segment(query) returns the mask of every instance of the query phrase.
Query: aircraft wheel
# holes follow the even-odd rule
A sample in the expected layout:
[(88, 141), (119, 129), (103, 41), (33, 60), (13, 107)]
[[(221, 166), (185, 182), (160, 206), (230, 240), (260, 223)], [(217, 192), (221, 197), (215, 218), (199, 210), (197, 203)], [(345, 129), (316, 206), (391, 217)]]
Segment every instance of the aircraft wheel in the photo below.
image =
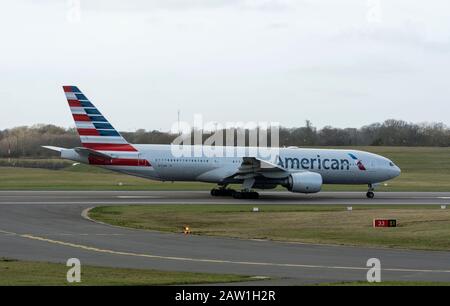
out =
[(213, 190), (212, 188), (211, 192), (210, 192), (212, 196), (233, 196), (233, 194), (237, 191), (235, 191), (232, 189), (218, 188), (220, 189), (214, 188)]
[(374, 192), (370, 191), (369, 190), (366, 194), (367, 198), (371, 199), (374, 198)]
[(259, 198), (259, 194), (256, 192), (250, 192), (249, 195), (250, 197), (249, 198), (253, 199), (257, 199)]
[(225, 196), (233, 196), (233, 195), (236, 191), (232, 189), (223, 189), (222, 191), (222, 195)]
[(257, 199), (259, 198), (259, 194), (256, 192), (237, 192), (237, 191), (233, 193), (233, 197), (237, 199)]
[(233, 198), (238, 199), (242, 199), (243, 197), (243, 193), (241, 192), (236, 191), (232, 194)]

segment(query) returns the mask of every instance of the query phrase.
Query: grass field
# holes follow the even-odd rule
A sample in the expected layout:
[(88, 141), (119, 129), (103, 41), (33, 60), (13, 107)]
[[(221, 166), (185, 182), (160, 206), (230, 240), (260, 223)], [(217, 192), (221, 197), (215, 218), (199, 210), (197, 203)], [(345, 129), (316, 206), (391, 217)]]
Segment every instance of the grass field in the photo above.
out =
[(359, 281), (361, 282), (351, 282), (329, 283), (322, 283), (317, 285), (320, 286), (450, 286), (450, 282), (433, 282), (411, 281), (385, 281), (377, 283), (371, 283), (365, 282)]
[[(19, 261), (12, 259), (0, 258), (0, 286), (149, 286), (172, 285), (206, 284), (223, 283), (231, 283), (236, 282), (236, 285), (243, 281), (254, 281), (255, 279), (247, 276), (181, 272), (173, 272), (152, 270), (117, 268), (104, 267), (81, 265), (81, 283), (68, 283), (66, 279), (66, 274), (69, 268), (65, 264), (25, 261)], [(446, 282), (394, 281), (385, 281), (378, 283), (370, 283), (362, 281), (354, 282), (320, 283), (312, 286), (450, 286), (450, 283)]]
[(253, 280), (248, 276), (214, 274), (179, 272), (173, 272), (150, 270), (115, 268), (89, 266), (81, 265), (81, 283), (75, 283), (69, 284), (66, 280), (66, 274), (69, 268), (64, 264), (38, 262), (20, 261), (5, 259), (0, 259), (0, 286), (23, 285), (58, 286), (71, 285), (71, 286), (86, 285), (137, 285), (141, 286), (152, 285), (172, 285), (195, 284), (220, 283), (229, 282), (246, 281)]
[[(315, 205), (262, 205), (257, 213), (251, 211), (254, 205), (194, 205), (147, 205), (115, 206), (97, 207), (90, 211), (89, 216), (94, 219), (115, 225), (141, 229), (145, 229), (181, 233), (183, 225), (188, 225), (194, 234), (220, 236), (314, 243), (371, 246), (433, 250), (450, 250), (450, 209), (441, 209), (439, 205), (433, 206), (361, 206), (353, 207), (353, 211), (347, 211), (345, 206)], [(372, 228), (372, 222), (373, 218), (395, 218), (398, 222), (398, 228)]]
[[(214, 185), (205, 183), (159, 182), (132, 177), (111, 172), (94, 167), (82, 165), (77, 165), (58, 170), (51, 170), (14, 167), (0, 167), (0, 190), (210, 190)], [(379, 191), (450, 191), (450, 148), (408, 147), (358, 147), (354, 149), (364, 150), (383, 155), (391, 159), (401, 167), (402, 173), (400, 177), (388, 182), (388, 186), (380, 187)], [(331, 185), (324, 185), (323, 191), (342, 191), (346, 190), (365, 191), (367, 186)]]
[(81, 165), (63, 170), (31, 169), (29, 168), (16, 168), (0, 167), (0, 190), (206, 190), (210, 189), (214, 185), (195, 182), (176, 182), (178, 183), (152, 181), (126, 175), (119, 174), (109, 171), (94, 167)]

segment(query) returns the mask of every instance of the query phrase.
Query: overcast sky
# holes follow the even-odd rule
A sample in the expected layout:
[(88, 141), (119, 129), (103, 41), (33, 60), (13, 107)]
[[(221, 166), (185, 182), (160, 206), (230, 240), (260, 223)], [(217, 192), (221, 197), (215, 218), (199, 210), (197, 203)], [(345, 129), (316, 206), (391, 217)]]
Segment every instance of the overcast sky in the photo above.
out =
[(0, 129), (38, 123), (48, 123), (69, 127), (73, 124), (61, 85), (77, 85), (120, 131), (132, 131), (139, 128), (168, 130), (177, 118), (177, 109), (181, 111), (181, 119), (192, 122), (195, 113), (201, 113), (205, 121), (274, 121), (286, 126), (302, 126), (307, 118), (316, 126), (356, 127), (394, 117), (412, 122), (437, 121), (450, 125), (450, 1), (386, 0), (172, 0), (67, 0), (3, 0), (0, 12)]

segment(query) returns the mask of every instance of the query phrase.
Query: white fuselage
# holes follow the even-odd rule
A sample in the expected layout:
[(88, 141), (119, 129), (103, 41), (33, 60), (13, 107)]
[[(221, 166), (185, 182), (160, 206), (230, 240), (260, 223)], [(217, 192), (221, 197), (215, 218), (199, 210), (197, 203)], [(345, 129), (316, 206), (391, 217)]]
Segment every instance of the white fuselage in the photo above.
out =
[[(163, 181), (195, 181), (217, 183), (221, 188), (211, 190), (211, 196), (232, 195), (237, 198), (254, 198), (258, 195), (250, 189), (271, 189), (277, 186), (282, 186), (293, 192), (304, 193), (312, 193), (319, 192), (323, 184), (368, 184), (369, 190), (366, 197), (373, 198), (373, 185), (393, 178), (400, 174), (400, 169), (391, 161), (379, 155), (355, 150), (247, 147), (186, 145), (140, 145), (130, 144), (109, 122), (100, 111), (81, 91), (77, 86), (67, 85), (63, 89), (83, 147), (68, 149), (50, 146), (43, 146), (48, 149), (60, 152), (63, 158), (101, 167), (126, 174)], [(229, 191), (226, 186), (233, 183), (242, 184), (242, 192)]]
[[(280, 148), (277, 155), (271, 159), (257, 156), (261, 159), (270, 161), (290, 173), (306, 171), (317, 173), (321, 175), (324, 184), (372, 184), (382, 182), (397, 177), (400, 173), (400, 169), (393, 162), (386, 158), (372, 153), (355, 150), (328, 149)], [(207, 157), (203, 155), (196, 157), (177, 157), (173, 155), (171, 145), (133, 145), (139, 153), (107, 152), (116, 158), (128, 158), (132, 157), (148, 161), (151, 165), (147, 167), (112, 165), (101, 165), (105, 168), (135, 176), (164, 181), (197, 181), (215, 183), (242, 183), (241, 179), (230, 179), (228, 178), (238, 171), (242, 164), (243, 157), (249, 157), (249, 148), (236, 148), (232, 157)], [(63, 158), (89, 163), (89, 161), (74, 152), (61, 153)], [(279, 184), (283, 178), (272, 177), (274, 184)], [(196, 148), (192, 146), (191, 154)]]

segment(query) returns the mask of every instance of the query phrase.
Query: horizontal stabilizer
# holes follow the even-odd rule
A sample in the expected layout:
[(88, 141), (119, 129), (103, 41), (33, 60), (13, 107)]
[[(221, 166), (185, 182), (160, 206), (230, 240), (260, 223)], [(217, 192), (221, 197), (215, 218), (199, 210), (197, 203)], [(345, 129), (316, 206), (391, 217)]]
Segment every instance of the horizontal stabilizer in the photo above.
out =
[(52, 146), (42, 146), (43, 148), (59, 152), (61, 152), (66, 149), (64, 148)]
[(113, 158), (113, 157), (109, 155), (92, 149), (82, 147), (78, 147), (74, 149), (79, 155), (90, 157), (88, 156), (95, 156), (97, 157), (109, 159)]

